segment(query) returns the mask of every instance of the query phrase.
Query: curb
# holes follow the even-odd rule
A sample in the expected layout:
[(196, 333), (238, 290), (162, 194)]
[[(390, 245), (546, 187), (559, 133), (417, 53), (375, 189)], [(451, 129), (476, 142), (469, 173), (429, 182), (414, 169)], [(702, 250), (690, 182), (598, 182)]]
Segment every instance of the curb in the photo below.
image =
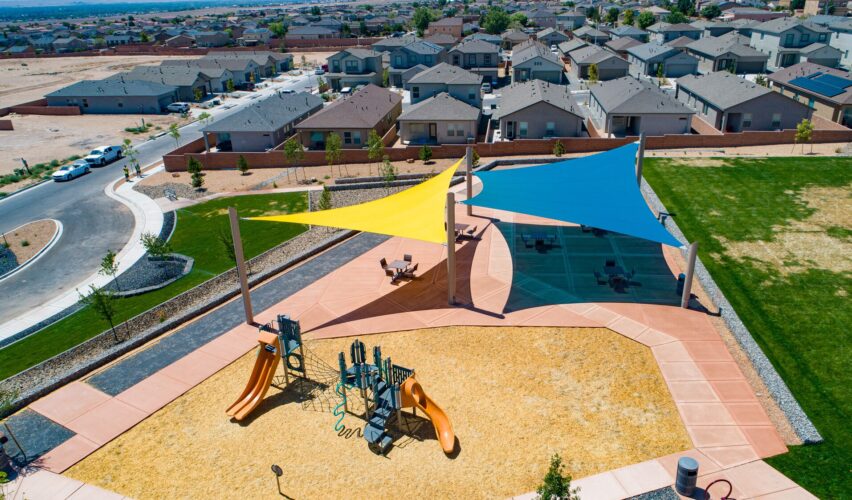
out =
[(0, 202), (11, 198), (26, 191), (31, 189), (42, 185), (48, 182), (52, 181), (52, 179), (45, 179), (36, 183), (29, 185), (7, 194), (0, 198)]
[[(822, 437), (775, 368), (762, 350), (710, 274), (699, 257), (697, 257), (695, 272), (698, 279), (714, 304), (718, 308), (725, 323), (746, 355), (772, 397), (782, 411), (797, 435), (806, 444), (813, 444), (824, 442)], [(641, 188), (652, 208), (658, 212), (668, 212), (647, 181), (643, 177)], [(683, 233), (672, 218), (668, 217), (663, 225), (679, 240), (688, 241)], [(685, 257), (687, 251), (679, 250)]]
[[(56, 224), (56, 228), (52, 237), (46, 245), (34, 255), (27, 260), (22, 264), (12, 269), (4, 274), (0, 275), (0, 282), (23, 270), (38, 260), (45, 253), (54, 246), (63, 233), (64, 227), (60, 221), (53, 219), (39, 219), (42, 220), (51, 220)], [(24, 224), (8, 232), (12, 232), (20, 228), (37, 221), (33, 221)]]

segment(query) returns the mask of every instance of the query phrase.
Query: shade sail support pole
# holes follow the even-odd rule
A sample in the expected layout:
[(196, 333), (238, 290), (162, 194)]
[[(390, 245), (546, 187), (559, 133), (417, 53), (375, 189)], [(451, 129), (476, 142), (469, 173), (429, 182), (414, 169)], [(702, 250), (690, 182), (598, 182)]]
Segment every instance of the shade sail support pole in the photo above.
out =
[[(469, 200), (473, 198), (472, 178), (473, 160), (473, 148), (467, 145), (465, 158), (466, 162), (466, 199)], [(468, 216), (472, 216), (472, 205), (467, 204), (466, 212)]]
[(637, 184), (641, 187), (643, 171), (643, 165), (645, 149), (645, 134), (643, 131), (640, 135), (639, 144), (636, 161), (636, 172)]
[(687, 261), (687, 270), (682, 294), (681, 303), (681, 308), (688, 308), (692, 292), (692, 284), (694, 275), (697, 256), (698, 242), (692, 242), (688, 248)]
[(447, 259), (448, 273), (447, 278), (448, 300), (449, 305), (455, 305), (456, 279), (455, 244), (455, 215), (454, 211), (455, 203), (455, 196), (453, 192), (447, 192), (446, 211), (447, 243)]
[(247, 324), (254, 324), (253, 312), (252, 308), (250, 292), (248, 284), (244, 254), (241, 238), (237, 211), (234, 206), (228, 208), (232, 236), (239, 280), (245, 315)]

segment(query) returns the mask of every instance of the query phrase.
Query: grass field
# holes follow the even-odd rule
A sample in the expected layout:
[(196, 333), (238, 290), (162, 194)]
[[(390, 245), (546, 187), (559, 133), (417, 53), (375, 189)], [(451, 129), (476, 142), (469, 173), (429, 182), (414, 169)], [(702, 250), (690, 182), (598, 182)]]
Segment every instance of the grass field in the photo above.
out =
[(852, 314), (848, 296), (852, 288), (852, 158), (774, 158), (770, 159), (694, 160), (649, 159), (644, 174), (689, 240), (700, 242), (700, 258), (824, 438), (823, 444), (792, 447), (789, 453), (767, 460), (772, 465), (821, 498), (843, 498), (852, 490), (852, 425), (852, 377), (849, 372)]
[[(220, 230), (229, 229), (227, 206), (235, 206), (242, 216), (251, 216), (302, 211), (306, 209), (306, 196), (301, 193), (282, 194), (246, 196), (218, 199), (178, 211), (176, 228), (170, 242), (173, 251), (193, 257), (195, 261), (192, 271), (186, 276), (163, 288), (146, 294), (118, 300), (116, 323), (124, 321), (173, 297), (233, 267), (219, 239)], [(72, 347), (106, 330), (110, 326), (91, 309), (84, 309), (0, 351), (0, 381)], [(287, 224), (271, 225), (263, 222), (241, 221), (240, 226), (246, 257), (251, 258), (305, 231), (307, 227)]]

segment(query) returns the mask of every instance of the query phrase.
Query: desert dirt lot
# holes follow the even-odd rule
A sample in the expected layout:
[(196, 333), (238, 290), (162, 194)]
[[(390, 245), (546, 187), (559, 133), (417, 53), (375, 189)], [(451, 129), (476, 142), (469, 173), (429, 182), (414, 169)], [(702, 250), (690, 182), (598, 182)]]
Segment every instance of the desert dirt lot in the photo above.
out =
[(40, 99), (46, 94), (80, 80), (104, 78), (121, 71), (127, 71), (138, 65), (158, 65), (162, 60), (176, 58), (194, 58), (198, 56), (89, 56), (87, 57), (21, 58), (0, 60), (0, 107), (4, 107)]
[[(273, 498), (278, 494), (269, 464), (278, 464), (283, 468), (282, 491), (292, 498), (395, 497), (428, 498), (501, 498), (534, 490), (542, 479), (552, 453), (559, 452), (575, 478), (688, 449), (690, 442), (651, 352), (646, 347), (605, 329), (512, 328), (465, 327), (418, 330), (365, 337), (367, 348), (377, 345), (398, 364), (414, 369), (426, 393), (448, 414), (461, 447), (453, 458), (443, 455), (428, 420), (411, 420), (418, 427), (400, 435), (385, 459), (372, 454), (358, 432), (365, 422), (350, 413), (342, 420), (346, 428), (337, 434), (328, 404), (319, 405), (320, 396), (302, 405), (292, 386), (282, 392), (273, 387), (254, 415), (242, 423), (230, 422), (224, 411), (247, 382), (256, 354), (251, 352), (67, 471), (66, 475), (136, 498)], [(313, 370), (313, 357), (336, 367), (337, 352), (348, 350), (351, 338), (308, 341), (308, 371)], [(350, 392), (353, 406), (359, 396)]]

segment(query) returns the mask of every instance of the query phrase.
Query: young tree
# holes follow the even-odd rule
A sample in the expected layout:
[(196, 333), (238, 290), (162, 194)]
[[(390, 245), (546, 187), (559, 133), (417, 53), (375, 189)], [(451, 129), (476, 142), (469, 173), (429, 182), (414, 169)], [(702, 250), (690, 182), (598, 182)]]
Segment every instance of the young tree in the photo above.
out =
[(204, 176), (199, 172), (191, 174), (191, 186), (200, 192), (204, 184)]
[(491, 7), (482, 19), (482, 28), (487, 32), (491, 34), (500, 34), (505, 31), (511, 22), (509, 15), (501, 8), (497, 7)]
[(695, 2), (692, 0), (676, 0), (676, 10), (683, 14), (686, 17), (690, 16), (694, 14), (694, 8)]
[(150, 257), (157, 258), (162, 258), (166, 256), (171, 252), (171, 248), (169, 244), (158, 236), (152, 233), (145, 233), (140, 236), (140, 241)]
[(188, 161), (187, 168), (187, 172), (191, 174), (200, 173), (202, 168), (201, 163), (195, 157), (191, 157)]
[(169, 135), (174, 139), (176, 144), (176, 148), (180, 148), (180, 138), (181, 136), (178, 125), (177, 123), (172, 123), (169, 127)]
[(632, 8), (627, 8), (624, 12), (623, 21), (623, 25), (626, 26), (633, 26), (635, 21), (634, 16), (634, 12)]
[(241, 172), (241, 175), (246, 175), (249, 170), (249, 165), (247, 160), (244, 155), (240, 155), (238, 159), (237, 165), (237, 169)]
[(645, 11), (640, 13), (637, 19), (638, 24), (639, 28), (644, 30), (656, 22), (654, 16), (651, 12)]
[(472, 165), (474, 168), (479, 166), (480, 164), (480, 156), (477, 152), (475, 148), (472, 151)]
[(123, 155), (128, 158), (128, 164), (133, 165), (138, 165), (137, 152), (133, 146), (131, 140), (127, 138), (123, 140), (122, 151)]
[(367, 141), (368, 157), (371, 161), (369, 165), (371, 176), (371, 170), (372, 162), (380, 160), (384, 155), (384, 145), (378, 133), (374, 129), (369, 132)]
[(205, 111), (198, 115), (198, 120), (201, 121), (204, 125), (208, 125), (211, 120), (212, 122), (212, 115)]
[(196, 102), (200, 102), (202, 99), (204, 94), (202, 89), (200, 88), (195, 88), (193, 91), (193, 95)]
[(288, 164), (293, 163), (300, 160), (304, 158), (304, 150), (302, 144), (297, 140), (289, 140), (285, 142), (284, 149), (284, 153), (285, 159)]
[(666, 18), (666, 22), (670, 24), (674, 24), (685, 23), (689, 20), (685, 14), (678, 10), (672, 10)]
[(422, 36), (424, 32), (428, 27), (429, 23), (433, 21), (434, 17), (430, 9), (424, 6), (416, 8), (412, 18), (412, 25), (417, 29), (418, 36)]
[(544, 478), (542, 484), (538, 487), (536, 491), (540, 499), (545, 500), (579, 500), (578, 489), (571, 489), (571, 476), (564, 473), (564, 465), (559, 454), (554, 454), (551, 460), (549, 469)]
[[(813, 125), (811, 121), (807, 119), (803, 119), (797, 126), (795, 138), (795, 142), (802, 145), (802, 153), (804, 153), (804, 147), (805, 143), (810, 143), (812, 139), (813, 129)], [(813, 151), (813, 146), (811, 143), (811, 154)]]
[(559, 157), (561, 157), (565, 152), (565, 148), (561, 141), (557, 141), (554, 146), (553, 151), (554, 156)]
[(525, 14), (521, 12), (517, 12), (510, 16), (510, 26), (518, 28), (526, 27), (529, 22), (528, 18)]
[(116, 274), (117, 274), (119, 264), (116, 258), (116, 253), (109, 249), (106, 254), (102, 259), (98, 273), (105, 276), (111, 277), (116, 284), (116, 288), (120, 291), (120, 289)]
[(721, 10), (719, 6), (715, 4), (710, 4), (701, 9), (700, 13), (702, 17), (708, 20), (712, 20), (721, 15)]
[(596, 23), (600, 21), (600, 15), (596, 7), (591, 9), (588, 9), (586, 12), (587, 19), (588, 19), (594, 23)]
[(341, 156), (342, 140), (339, 134), (332, 132), (326, 137), (325, 152), (325, 156), (330, 168), (331, 175), (333, 178), (333, 165), (340, 160)]
[(668, 85), (669, 82), (665, 76), (664, 71), (664, 67), (663, 63), (659, 63), (657, 67), (657, 71), (656, 75), (658, 79), (658, 86)]
[(87, 306), (91, 306), (98, 316), (108, 322), (114, 337), (116, 344), (120, 341), (117, 334), (114, 323), (114, 319), (117, 312), (115, 301), (115, 296), (110, 291), (90, 285), (90, 291), (86, 296), (78, 291), (80, 297), (80, 301)]
[(386, 154), (383, 158), (383, 163), (381, 169), (381, 175), (385, 184), (386, 190), (390, 193), (391, 184), (396, 180), (397, 176), (397, 171)]
[(140, 40), (142, 43), (146, 43), (150, 42), (150, 38), (148, 34), (147, 33), (143, 31), (140, 36)]
[(613, 24), (617, 22), (619, 14), (619, 9), (615, 7), (612, 7), (608, 9), (605, 21)]
[(768, 82), (766, 76), (762, 74), (758, 74), (755, 78), (755, 83), (762, 86), (767, 87), (768, 87)]
[(226, 87), (227, 91), (229, 94), (234, 92), (235, 90), (235, 85), (233, 79), (228, 79), (226, 83)]
[(385, 67), (382, 72), (382, 86), (386, 88), (390, 87), (390, 75), (389, 68)]
[(428, 145), (423, 145), (419, 151), (419, 156), (420, 160), (426, 163), (432, 159), (433, 153), (431, 149)]
[(331, 194), (327, 187), (323, 185), (323, 189), (320, 196), (317, 206), (318, 210), (328, 210), (332, 208)]
[(599, 80), (599, 72), (597, 64), (592, 63), (589, 67), (588, 74), (588, 82), (591, 86), (591, 84), (596, 84)]

